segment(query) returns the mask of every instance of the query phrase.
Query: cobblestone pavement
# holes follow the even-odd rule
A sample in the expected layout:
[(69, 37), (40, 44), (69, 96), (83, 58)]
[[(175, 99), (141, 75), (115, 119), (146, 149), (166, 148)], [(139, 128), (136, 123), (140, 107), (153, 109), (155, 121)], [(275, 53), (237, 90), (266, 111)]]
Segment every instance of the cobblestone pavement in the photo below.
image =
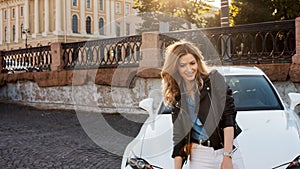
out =
[[(92, 168), (109, 169), (120, 168), (122, 157), (111, 153), (103, 149), (92, 141), (83, 130), (77, 118), (75, 110), (41, 110), (36, 108), (9, 103), (0, 103), (0, 169), (35, 169), (54, 168), (61, 169), (76, 168), (85, 169)], [(130, 122), (125, 118), (117, 114), (105, 114), (105, 119), (117, 129), (124, 133), (131, 136), (135, 136), (138, 132), (142, 124), (138, 122)], [(148, 117), (145, 115), (131, 115), (140, 117), (143, 121)]]

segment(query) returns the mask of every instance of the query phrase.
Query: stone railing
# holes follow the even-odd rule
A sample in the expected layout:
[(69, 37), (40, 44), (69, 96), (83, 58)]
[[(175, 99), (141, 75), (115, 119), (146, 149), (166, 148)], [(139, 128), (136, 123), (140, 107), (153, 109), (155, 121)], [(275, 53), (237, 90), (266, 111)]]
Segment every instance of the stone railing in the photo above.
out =
[[(45, 49), (44, 55), (46, 59), (36, 59), (37, 63), (35, 62), (29, 63), (36, 65), (43, 65), (47, 68), (40, 72), (24, 72), (6, 73), (4, 72), (0, 73), (0, 100), (4, 99), (24, 102), (29, 103), (50, 103), (75, 106), (73, 105), (95, 106), (105, 108), (111, 108), (113, 112), (115, 107), (137, 107), (139, 101), (147, 96), (151, 89), (158, 89), (161, 87), (160, 78), (160, 70), (162, 66), (164, 58), (164, 48), (180, 38), (174, 35), (160, 34), (156, 32), (148, 32), (139, 36), (122, 38), (126, 41), (118, 40), (112, 41), (110, 45), (110, 40), (86, 42), (82, 46), (81, 42), (68, 44), (58, 43), (51, 44), (50, 49)], [(249, 58), (238, 64), (256, 66), (262, 69), (270, 78), (273, 82), (286, 82), (290, 76), (290, 80), (296, 84), (300, 82), (300, 17), (295, 20), (295, 46), (288, 49), (292, 52), (287, 56), (282, 57), (278, 55), (279, 60), (272, 63), (256, 62), (261, 59), (257, 59), (253, 62), (248, 62)], [(8, 58), (6, 51), (0, 51), (0, 69), (4, 71), (7, 67), (7, 62), (2, 58)], [(284, 58), (290, 58), (282, 63), (279, 61)], [(208, 56), (206, 51), (202, 48), (204, 56)], [(217, 58), (220, 62), (224, 64), (224, 59)], [(110, 50), (114, 55), (109, 54)], [(235, 54), (237, 50), (232, 50)], [(9, 58), (15, 58), (10, 55)], [(104, 63), (106, 66), (102, 67)]]
[[(295, 20), (287, 20), (289, 21), (272, 22), (268, 22), (252, 24), (240, 25), (232, 27), (213, 28), (182, 31), (164, 33), (169, 38), (164, 38), (164, 43), (169, 43), (169, 40), (173, 41), (173, 38), (180, 39), (185, 39), (196, 43), (203, 53), (204, 57), (209, 61), (214, 61), (214, 58), (218, 58), (222, 64), (240, 64), (251, 63), (256, 64), (287, 63), (291, 63), (291, 58), (295, 53)], [(213, 47), (216, 51), (211, 50)]]
[[(159, 68), (163, 65), (165, 47), (179, 39), (183, 39), (191, 41), (198, 45), (202, 52), (206, 60), (209, 64), (242, 65), (254, 65), (259, 67), (265, 71), (273, 81), (285, 81), (289, 76), (293, 82), (300, 82), (299, 73), (299, 65), (300, 61), (299, 56), (300, 51), (299, 32), (300, 31), (299, 18), (294, 21), (271, 22), (232, 27), (203, 29), (172, 32), (161, 34), (154, 32), (143, 33), (141, 36), (134, 36), (70, 43), (54, 43), (49, 46), (31, 48), (8, 51), (0, 51), (0, 61), (1, 79), (0, 84), (10, 83), (17, 81), (20, 76), (26, 76), (22, 80), (26, 80), (27, 77), (34, 77), (38, 75), (17, 75), (13, 78), (6, 78), (5, 72), (22, 72), (26, 71), (30, 72), (37, 71), (47, 72), (49, 78), (54, 74), (59, 74), (65, 71), (76, 69), (86, 70), (91, 69), (132, 68), (141, 70), (145, 68)], [(65, 81), (60, 84), (70, 84)], [(109, 85), (105, 79), (105, 85)], [(38, 81), (39, 78), (33, 78)], [(107, 70), (108, 72), (113, 70)], [(28, 80), (34, 80), (30, 78)], [(14, 79), (13, 81), (8, 79)]]
[(126, 37), (97, 40), (80, 42), (68, 43), (62, 43), (62, 58), (65, 64), (64, 69), (80, 69), (115, 68), (121, 65), (125, 67), (137, 67), (141, 57), (140, 54), (140, 50), (142, 41), (141, 36), (132, 36)]
[(22, 49), (7, 51), (0, 51), (1, 58), (2, 62), (2, 67), (1, 72), (6, 73), (13, 73), (16, 71), (31, 71), (29, 72), (36, 71), (49, 71), (52, 62), (51, 51), (51, 47), (49, 46), (41, 46), (39, 47), (34, 47), (30, 48)]

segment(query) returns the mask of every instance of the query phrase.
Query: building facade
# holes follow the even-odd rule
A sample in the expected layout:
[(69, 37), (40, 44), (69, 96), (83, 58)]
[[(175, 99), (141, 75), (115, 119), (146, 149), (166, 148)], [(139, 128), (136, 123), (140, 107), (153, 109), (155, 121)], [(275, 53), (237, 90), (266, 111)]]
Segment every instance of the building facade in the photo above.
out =
[(134, 4), (132, 0), (0, 0), (0, 50), (7, 50), (51, 44), (53, 42), (70, 42), (94, 39), (132, 35), (136, 33), (136, 26), (138, 19), (135, 15), (135, 10), (132, 8)]

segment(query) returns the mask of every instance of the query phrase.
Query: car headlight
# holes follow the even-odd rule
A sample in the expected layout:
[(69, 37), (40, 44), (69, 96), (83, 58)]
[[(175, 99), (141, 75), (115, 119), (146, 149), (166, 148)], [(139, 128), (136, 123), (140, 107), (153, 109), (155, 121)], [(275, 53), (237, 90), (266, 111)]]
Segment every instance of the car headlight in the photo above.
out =
[(299, 169), (300, 167), (300, 155), (296, 157), (293, 161), (282, 164), (278, 166), (272, 168), (272, 169), (276, 169), (283, 166), (288, 165), (286, 169)]
[(131, 154), (133, 155), (129, 157), (126, 162), (126, 166), (130, 165), (133, 169), (155, 169), (153, 168), (163, 169), (163, 168), (156, 166), (152, 165), (148, 162), (145, 159), (141, 158), (138, 157), (133, 154)]

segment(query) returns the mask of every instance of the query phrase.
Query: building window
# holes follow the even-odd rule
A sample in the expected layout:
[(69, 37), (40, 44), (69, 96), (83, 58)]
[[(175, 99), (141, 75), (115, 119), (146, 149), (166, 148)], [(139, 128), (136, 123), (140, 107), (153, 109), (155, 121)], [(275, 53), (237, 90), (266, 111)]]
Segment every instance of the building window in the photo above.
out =
[(121, 30), (120, 26), (120, 22), (116, 22), (116, 36), (119, 37), (120, 37)]
[(13, 8), (12, 11), (12, 18), (15, 18), (15, 8)]
[(86, 32), (87, 34), (91, 34), (91, 18), (89, 15), (86, 19)]
[(72, 18), (72, 29), (73, 33), (78, 33), (78, 19), (77, 15), (73, 15)]
[(21, 24), (20, 29), (20, 35), (22, 35), (23, 34), (24, 26), (25, 25)]
[(86, 0), (86, 8), (90, 8), (90, 0)]
[(5, 42), (8, 42), (7, 29), (6, 25), (4, 31), (4, 38)]
[(139, 13), (138, 9), (134, 9), (134, 15), (138, 15), (138, 11)]
[(17, 40), (16, 39), (16, 32), (15, 25), (13, 25), (13, 32), (12, 30), (13, 36), (13, 41)]
[(100, 5), (99, 8), (101, 10), (103, 10), (103, 0), (100, 0), (99, 5)]
[(121, 13), (120, 7), (120, 3), (118, 1), (116, 4), (116, 13)]
[(77, 6), (77, 0), (73, 0), (72, 2), (73, 6)]
[(137, 25), (135, 25), (135, 34), (139, 34), (139, 26)]
[(24, 7), (21, 7), (21, 11), (20, 16), (24, 16)]
[(126, 23), (126, 35), (128, 36), (130, 33), (130, 24), (128, 23)]
[(129, 14), (130, 12), (130, 5), (128, 4), (126, 4), (125, 11), (126, 14)]
[(7, 19), (7, 10), (4, 10), (4, 19)]
[(100, 18), (99, 21), (99, 33), (100, 35), (104, 35), (104, 22), (103, 18)]

